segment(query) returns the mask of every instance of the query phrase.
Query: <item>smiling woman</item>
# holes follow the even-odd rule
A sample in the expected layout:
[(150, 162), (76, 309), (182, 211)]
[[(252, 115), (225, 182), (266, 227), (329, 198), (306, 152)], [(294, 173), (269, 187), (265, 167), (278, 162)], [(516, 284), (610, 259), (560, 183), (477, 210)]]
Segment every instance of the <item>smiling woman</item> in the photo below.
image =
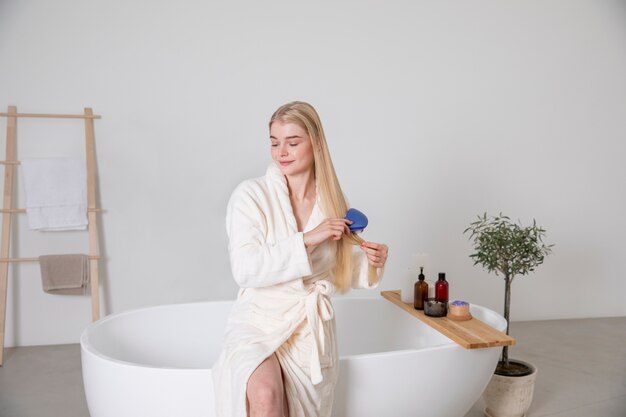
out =
[[(321, 121), (316, 111), (310, 104), (301, 102), (292, 102), (282, 106), (274, 113), (269, 122), (270, 136), (272, 143), (272, 158), (281, 166), (281, 171), (287, 178), (288, 185), (308, 174), (307, 181), (308, 188), (315, 187), (325, 216), (329, 218), (343, 218), (348, 210), (348, 205), (334, 169)], [(337, 244), (337, 260), (334, 270), (334, 283), (340, 292), (346, 292), (350, 287), (350, 277), (352, 269), (352, 245), (360, 245), (370, 260), (369, 277), (371, 282), (377, 281), (377, 273), (374, 267), (381, 267), (385, 264), (379, 261), (386, 259), (387, 247), (363, 242), (365, 241), (355, 234), (348, 233)], [(281, 132), (283, 136), (283, 142), (293, 140), (289, 145), (303, 145), (301, 150), (295, 150), (291, 153), (276, 154), (273, 149), (280, 148), (280, 136)], [(307, 170), (307, 174), (286, 176), (290, 170), (283, 169), (294, 165), (292, 172), (296, 171), (299, 166), (303, 166), (301, 173)], [(297, 200), (294, 202), (292, 186), (289, 188), (292, 205), (297, 210)], [(338, 240), (342, 237), (335, 235), (333, 240)], [(308, 153), (313, 150), (313, 159)], [(295, 184), (296, 188), (301, 184)], [(281, 162), (287, 163), (282, 166)]]
[[(347, 205), (333, 167), (319, 117), (311, 105), (301, 102), (293, 102), (280, 107), (271, 118), (269, 125), (272, 159), (265, 176), (244, 181), (234, 191), (228, 204), (226, 222), (233, 279), (241, 286), (227, 322), (222, 350), (212, 370), (217, 417), (244, 417), (261, 413), (273, 417), (329, 417), (332, 411), (334, 390), (337, 383), (339, 361), (335, 330), (335, 316), (330, 298), (336, 291), (345, 292), (351, 288), (374, 288), (379, 284), (387, 257), (387, 245), (364, 241), (351, 233), (346, 219)], [(353, 252), (354, 244), (360, 244), (360, 251)]]

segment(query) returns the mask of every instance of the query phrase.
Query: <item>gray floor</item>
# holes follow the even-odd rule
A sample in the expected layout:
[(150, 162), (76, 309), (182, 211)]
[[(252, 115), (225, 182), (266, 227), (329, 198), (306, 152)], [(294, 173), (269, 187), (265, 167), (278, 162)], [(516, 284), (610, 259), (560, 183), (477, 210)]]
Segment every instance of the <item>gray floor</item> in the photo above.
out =
[[(539, 368), (533, 403), (527, 417), (626, 417), (626, 317), (618, 318), (542, 321), (512, 323), (511, 333), (519, 342), (511, 351), (511, 356), (531, 362)], [(61, 345), (59, 346), (29, 347), (5, 349), (5, 364), (0, 370), (0, 417), (89, 417), (83, 390), (80, 366), (80, 349), (78, 345)], [(465, 417), (482, 417), (483, 401), (479, 400)]]

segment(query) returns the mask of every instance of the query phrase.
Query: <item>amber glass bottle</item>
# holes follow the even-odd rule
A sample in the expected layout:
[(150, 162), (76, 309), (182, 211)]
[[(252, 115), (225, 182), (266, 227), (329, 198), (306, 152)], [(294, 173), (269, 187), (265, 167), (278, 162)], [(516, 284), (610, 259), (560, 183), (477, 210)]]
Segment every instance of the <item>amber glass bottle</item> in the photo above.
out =
[(418, 277), (418, 281), (415, 283), (414, 300), (414, 308), (418, 310), (424, 310), (424, 301), (428, 296), (428, 291), (429, 287), (427, 282), (425, 282), (425, 277), (423, 273), (423, 267), (420, 267), (420, 273)]
[(437, 301), (448, 302), (448, 291), (449, 285), (445, 278), (445, 273), (438, 273), (438, 280), (435, 284), (435, 297)]

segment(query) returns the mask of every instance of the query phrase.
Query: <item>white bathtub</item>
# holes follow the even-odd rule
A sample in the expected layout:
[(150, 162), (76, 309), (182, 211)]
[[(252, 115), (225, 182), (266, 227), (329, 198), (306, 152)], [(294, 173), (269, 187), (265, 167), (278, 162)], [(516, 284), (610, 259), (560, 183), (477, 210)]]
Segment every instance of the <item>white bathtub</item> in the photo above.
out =
[[(463, 417), (480, 396), (491, 376), (498, 360), (500, 348), (466, 350), (383, 298), (338, 298), (332, 300), (335, 309), (340, 360), (340, 375), (335, 394), (333, 417)], [(233, 301), (220, 301), (160, 306), (130, 311), (109, 316), (87, 327), (81, 337), (82, 372), (90, 417), (214, 417), (211, 367), (219, 353), (222, 334)], [(501, 330), (507, 326), (504, 318), (491, 310), (473, 305), (470, 310), (474, 316)]]

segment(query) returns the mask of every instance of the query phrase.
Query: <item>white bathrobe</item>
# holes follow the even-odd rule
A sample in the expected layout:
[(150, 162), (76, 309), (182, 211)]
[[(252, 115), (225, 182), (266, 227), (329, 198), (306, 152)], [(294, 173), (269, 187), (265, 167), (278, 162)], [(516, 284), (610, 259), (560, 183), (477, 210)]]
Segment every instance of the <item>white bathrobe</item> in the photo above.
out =
[[(226, 222), (229, 244), (230, 259), (233, 275), (240, 288), (227, 323), (221, 354), (212, 369), (217, 417), (247, 417), (249, 410), (246, 394), (248, 380), (252, 373), (266, 358), (275, 352), (282, 369), (290, 417), (331, 417), (333, 394), (339, 371), (339, 361), (335, 331), (335, 320), (330, 297), (335, 291), (330, 273), (335, 261), (333, 245), (328, 241), (315, 247), (305, 248), (302, 232), (298, 232), (289, 197), (286, 179), (273, 161), (268, 168), (265, 176), (244, 181), (234, 191), (228, 204)], [(384, 270), (378, 269), (378, 281), (368, 284), (367, 258), (360, 249), (354, 252), (355, 257), (352, 288), (375, 288), (379, 283)], [(324, 220), (319, 196), (303, 232), (313, 229)]]

